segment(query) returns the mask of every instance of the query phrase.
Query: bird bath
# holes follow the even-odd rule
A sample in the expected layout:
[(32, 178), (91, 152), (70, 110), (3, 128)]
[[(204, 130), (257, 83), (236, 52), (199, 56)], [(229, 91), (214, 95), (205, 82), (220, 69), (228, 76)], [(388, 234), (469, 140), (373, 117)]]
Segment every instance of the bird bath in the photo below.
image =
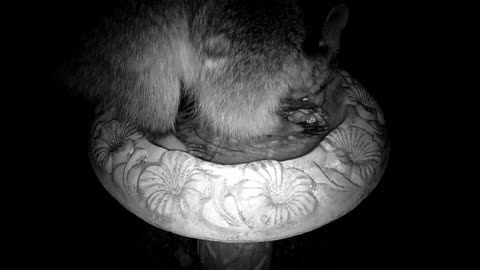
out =
[[(230, 141), (219, 144), (200, 128), (186, 129), (153, 142), (132, 126), (114, 118), (112, 112), (99, 112), (92, 128), (90, 156), (95, 173), (108, 192), (127, 209), (145, 221), (161, 229), (184, 236), (198, 239), (198, 254), (204, 267), (208, 269), (269, 269), (273, 241), (299, 235), (316, 229), (344, 215), (360, 203), (378, 183), (386, 167), (389, 152), (383, 115), (377, 103), (364, 89), (361, 84), (344, 71), (338, 71), (332, 83), (316, 96), (311, 96), (310, 101), (318, 105), (315, 112), (310, 111), (309, 116), (315, 115), (316, 131), (310, 131), (311, 136), (293, 135), (282, 139), (270, 137), (268, 143), (246, 146), (248, 154), (239, 154), (240, 144)], [(296, 144), (306, 147), (288, 147)]]

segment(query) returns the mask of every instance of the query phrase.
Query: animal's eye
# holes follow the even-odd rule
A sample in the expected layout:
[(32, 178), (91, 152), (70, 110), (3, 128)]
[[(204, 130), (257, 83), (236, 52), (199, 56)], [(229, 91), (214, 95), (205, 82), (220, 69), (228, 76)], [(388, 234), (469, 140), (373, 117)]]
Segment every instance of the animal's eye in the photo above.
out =
[(320, 41), (318, 45), (319, 46), (318, 49), (318, 53), (320, 56), (324, 56), (328, 55), (329, 51), (329, 47), (326, 42), (322, 41)]

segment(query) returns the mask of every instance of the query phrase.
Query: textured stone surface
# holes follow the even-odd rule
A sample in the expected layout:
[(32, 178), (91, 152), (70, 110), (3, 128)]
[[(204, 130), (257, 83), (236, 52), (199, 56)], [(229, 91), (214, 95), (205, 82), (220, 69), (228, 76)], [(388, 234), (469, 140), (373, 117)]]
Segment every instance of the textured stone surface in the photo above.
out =
[(342, 104), (348, 112), (341, 124), (329, 133), (313, 151), (301, 157), (284, 161), (264, 160), (234, 165), (222, 165), (206, 161), (181, 151), (169, 151), (153, 144), (131, 126), (113, 119), (109, 112), (99, 115), (93, 127), (91, 150), (91, 159), (95, 172), (104, 186), (122, 205), (142, 219), (164, 230), (189, 237), (226, 242), (270, 241), (289, 237), (313, 230), (345, 214), (361, 202), (377, 184), (383, 173), (388, 157), (383, 115), (376, 102), (360, 84), (345, 72), (341, 72), (343, 79), (341, 86)]

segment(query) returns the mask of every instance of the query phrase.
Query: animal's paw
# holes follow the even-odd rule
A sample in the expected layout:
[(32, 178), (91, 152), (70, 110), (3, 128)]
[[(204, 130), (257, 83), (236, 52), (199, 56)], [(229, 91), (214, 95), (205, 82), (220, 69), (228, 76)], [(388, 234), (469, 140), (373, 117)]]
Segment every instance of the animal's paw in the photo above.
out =
[(267, 135), (275, 136), (286, 137), (293, 134), (297, 134), (303, 132), (304, 128), (300, 125), (290, 121), (284, 118), (279, 116), (278, 124), (276, 126), (274, 130), (270, 133)]

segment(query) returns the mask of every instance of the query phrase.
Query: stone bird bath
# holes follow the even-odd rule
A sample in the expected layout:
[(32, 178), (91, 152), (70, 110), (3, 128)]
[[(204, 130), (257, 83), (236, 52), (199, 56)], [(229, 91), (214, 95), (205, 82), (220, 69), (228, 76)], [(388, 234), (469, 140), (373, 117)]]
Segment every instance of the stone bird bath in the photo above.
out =
[[(307, 99), (317, 105), (315, 111), (310, 110), (306, 122), (315, 122), (317, 132), (309, 132), (315, 128), (305, 128), (311, 136), (293, 135), (281, 139), (272, 137), (263, 146), (245, 146), (249, 151), (241, 151), (242, 147), (234, 142), (218, 142), (199, 127), (177, 131), (176, 137), (172, 135), (153, 142), (130, 125), (116, 120), (111, 112), (98, 112), (92, 131), (90, 154), (93, 168), (98, 178), (110, 194), (127, 209), (145, 221), (161, 229), (184, 236), (198, 239), (198, 254), (204, 267), (208, 269), (268, 269), (271, 261), (272, 241), (290, 237), (314, 230), (344, 215), (360, 203), (378, 183), (386, 167), (389, 152), (383, 114), (376, 102), (357, 81), (344, 71), (338, 71), (333, 80), (324, 91)], [(286, 115), (292, 118), (304, 109)]]

